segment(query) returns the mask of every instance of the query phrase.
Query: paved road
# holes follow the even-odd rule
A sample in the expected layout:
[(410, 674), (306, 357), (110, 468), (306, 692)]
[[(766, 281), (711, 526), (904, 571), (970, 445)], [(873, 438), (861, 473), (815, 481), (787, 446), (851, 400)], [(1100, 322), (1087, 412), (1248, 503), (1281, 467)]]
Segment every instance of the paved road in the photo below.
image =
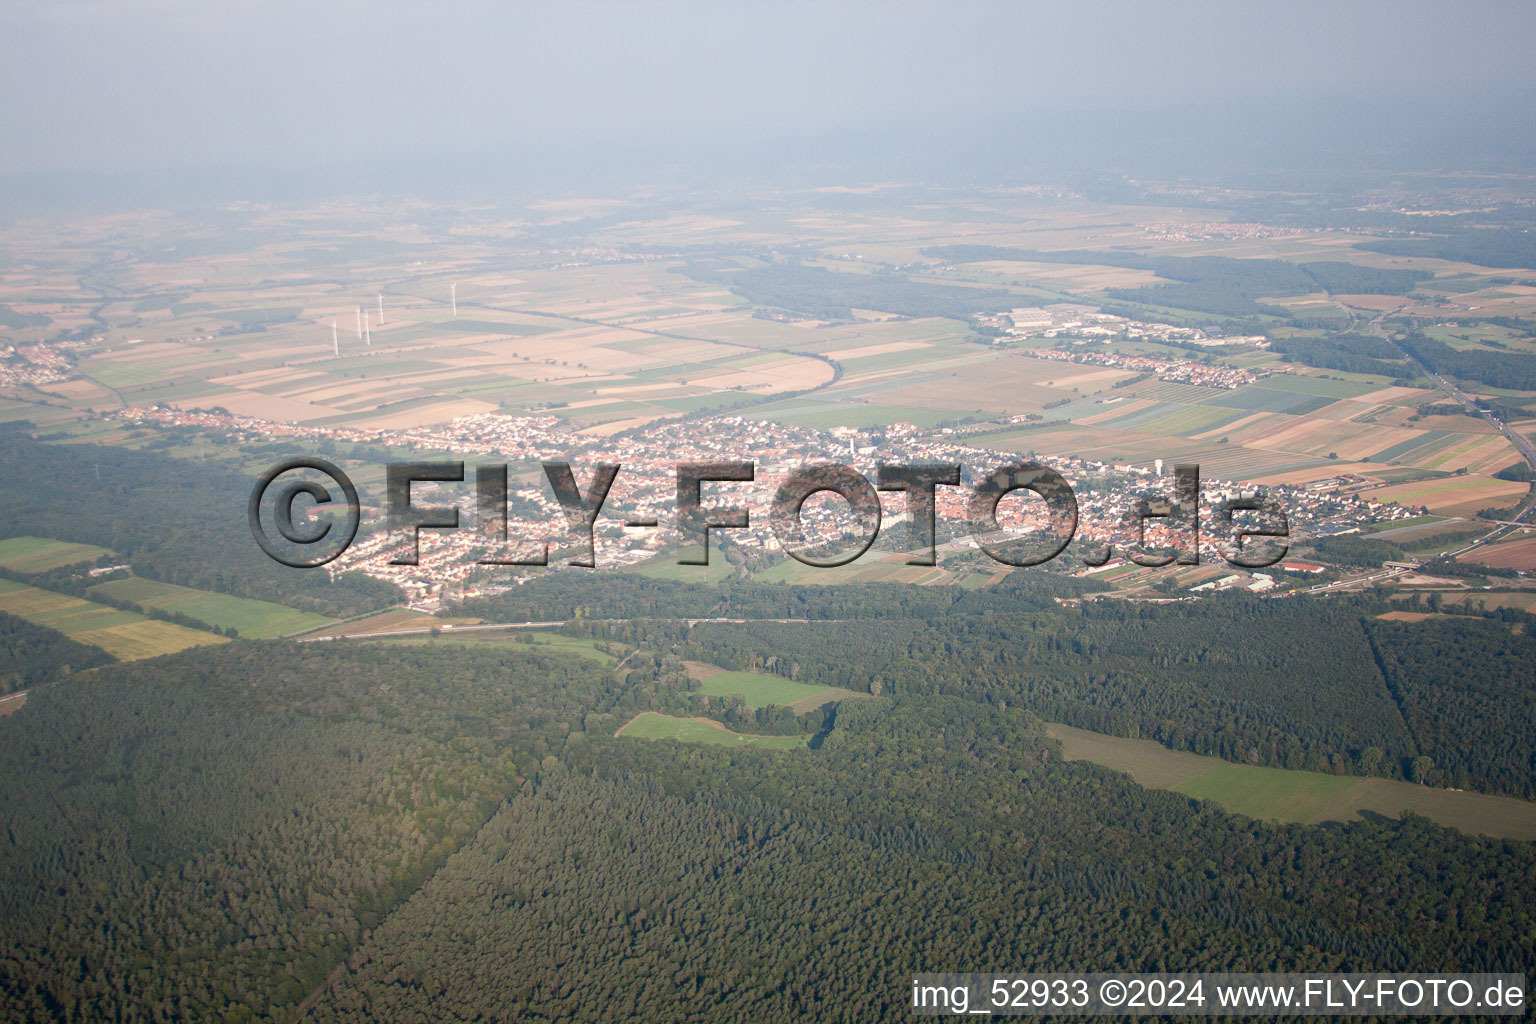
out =
[(552, 628), (564, 625), (564, 621), (525, 621), (527, 622), (479, 624), (468, 625), (447, 623), (426, 627), (416, 627), (404, 629), (351, 633), (337, 633), (298, 639), (301, 644), (346, 639), (365, 639), (438, 633), (457, 633), (493, 630)]
[[(365, 639), (432, 634), (458, 634), (467, 632), (524, 629), (546, 629), (560, 627), (567, 623), (562, 620), (528, 621), (506, 623), (487, 623), (468, 625), (446, 623), (439, 625), (392, 630), (352, 633), (339, 633), (298, 639), (299, 643), (309, 643), (348, 639)], [(703, 623), (803, 623), (835, 620), (814, 620), (803, 618), (740, 618), (713, 617), (709, 618), (689, 618), (684, 620), (690, 627)], [(590, 620), (613, 623), (631, 621), (627, 619)]]
[(1357, 585), (1361, 585), (1383, 579), (1392, 578), (1405, 574), (1414, 570), (1402, 568), (1393, 568), (1330, 583), (1313, 585), (1309, 589), (1308, 593), (1318, 593)]

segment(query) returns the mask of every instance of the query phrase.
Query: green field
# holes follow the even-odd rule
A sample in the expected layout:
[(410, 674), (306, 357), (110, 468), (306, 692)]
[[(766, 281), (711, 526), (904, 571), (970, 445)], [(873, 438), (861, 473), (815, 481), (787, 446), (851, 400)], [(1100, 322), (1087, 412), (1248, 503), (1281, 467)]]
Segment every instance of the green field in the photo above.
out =
[(670, 739), (687, 742), (736, 747), (755, 747), (780, 750), (804, 748), (810, 739), (806, 736), (772, 736), (735, 733), (718, 724), (706, 719), (677, 718), (654, 712), (644, 712), (620, 729), (616, 735), (652, 740)]
[(99, 647), (120, 660), (128, 661), (171, 653), (195, 646), (227, 642), (225, 638), (88, 601), (6, 580), (0, 580), (0, 609), (39, 625), (56, 630), (77, 641)]
[(771, 705), (789, 707), (798, 712), (808, 711), (831, 701), (868, 696), (846, 689), (795, 682), (776, 676), (744, 671), (727, 671), (711, 672), (715, 667), (689, 663), (690, 673), (700, 680), (700, 693), (711, 696), (739, 696), (753, 710)]
[(1246, 414), (1241, 411), (1201, 405), (1186, 407), (1176, 411), (1163, 413), (1152, 419), (1141, 420), (1136, 424), (1137, 428), (1155, 433), (1174, 435), (1193, 435), (1240, 419)]
[(107, 549), (90, 545), (73, 543), (44, 538), (23, 536), (0, 540), (0, 567), (27, 574), (44, 572), (64, 566), (94, 560), (110, 553)]
[(1379, 385), (1372, 383), (1359, 383), (1354, 380), (1341, 380), (1289, 373), (1279, 373), (1264, 379), (1263, 386), (1273, 390), (1297, 392), (1316, 396), (1338, 398), (1353, 398), (1377, 389)]
[(1210, 800), (1228, 810), (1252, 817), (1302, 823), (1354, 820), (1367, 813), (1395, 817), (1409, 811), (1462, 831), (1518, 840), (1536, 840), (1536, 802), (1469, 792), (1431, 788), (1400, 781), (1235, 764), (1221, 759), (1168, 749), (1153, 741), (1109, 736), (1051, 723), (1047, 733), (1061, 743), (1067, 760), (1087, 760), (1127, 774), (1146, 787), (1172, 790), (1199, 799)]
[(279, 637), (329, 625), (333, 620), (316, 614), (299, 611), (273, 603), (218, 594), (140, 578), (127, 578), (107, 582), (91, 588), (90, 594), (133, 603), (145, 608), (183, 614), (214, 626), (234, 628), (241, 637), (261, 639)]
[(1356, 779), (1345, 776), (1219, 762), (1173, 788), (1186, 795), (1213, 801), (1228, 809), (1251, 817), (1303, 822), (1313, 821), (1346, 794), (1356, 783)]
[(0, 422), (11, 422), (19, 420), (31, 420), (35, 426), (51, 426), (59, 420), (72, 416), (71, 410), (0, 398)]
[[(701, 584), (713, 584), (722, 582), (736, 574), (737, 570), (719, 550), (717, 546), (712, 546), (708, 565), (688, 565), (677, 562), (682, 552), (669, 553), (637, 567), (634, 571), (642, 575), (653, 579)], [(691, 550), (697, 552), (696, 544)]]
[(110, 388), (117, 388), (149, 383), (163, 380), (168, 376), (166, 372), (152, 365), (114, 361), (110, 359), (93, 359), (78, 365), (81, 373), (100, 384)]

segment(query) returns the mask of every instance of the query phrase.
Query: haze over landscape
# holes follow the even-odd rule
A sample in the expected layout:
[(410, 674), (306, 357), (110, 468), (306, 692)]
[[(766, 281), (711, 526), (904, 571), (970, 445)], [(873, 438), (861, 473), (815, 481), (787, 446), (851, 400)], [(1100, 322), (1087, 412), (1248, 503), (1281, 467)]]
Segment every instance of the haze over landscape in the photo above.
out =
[[(1310, 166), (1350, 138), (1391, 141), (1407, 152), (1476, 139), (1475, 161), (1503, 152), (1530, 154), (1528, 103), (1536, 80), (1528, 50), (1536, 15), (1521, 3), (1397, 4), (1303, 2), (1242, 7), (1208, 2), (1097, 5), (887, 3), (877, 16), (860, 3), (469, 4), (334, 3), (30, 2), (0, 12), (0, 86), (11, 100), (0, 113), (0, 131), (19, 141), (0, 154), (2, 173), (194, 172), (234, 177), (258, 199), (262, 173), (327, 187), (373, 180), (424, 187), (539, 173), (542, 160), (564, 156), (557, 173), (623, 176), (628, 161), (700, 177), (720, 155), (772, 161), (775, 147), (790, 144), (797, 159), (856, 160), (871, 141), (916, 157), (931, 138), (989, 155), (1005, 141), (1008, 158), (1038, 165), (1054, 156), (1029, 138), (1044, 133), (1053, 148), (1084, 149), (1120, 170), (1147, 157), (1140, 149), (1161, 134), (1166, 145), (1185, 128), (1247, 148), (1276, 137), (1293, 145), (1274, 166)], [(1184, 150), (1186, 173), (1229, 158), (1221, 147)], [(936, 166), (965, 167), (963, 151)], [(888, 166), (857, 168), (860, 174), (897, 172)], [(459, 166), (478, 157), (494, 166)]]

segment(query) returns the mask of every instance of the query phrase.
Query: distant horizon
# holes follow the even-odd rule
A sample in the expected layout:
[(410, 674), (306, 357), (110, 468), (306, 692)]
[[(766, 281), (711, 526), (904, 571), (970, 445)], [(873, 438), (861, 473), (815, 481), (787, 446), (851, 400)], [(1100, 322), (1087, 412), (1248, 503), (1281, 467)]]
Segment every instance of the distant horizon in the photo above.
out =
[(1393, 100), (1343, 95), (1312, 101), (1197, 103), (1147, 110), (1105, 108), (1047, 115), (976, 114), (970, 118), (851, 127), (757, 138), (743, 132), (641, 139), (626, 137), (522, 145), (482, 143), (381, 157), (252, 160), (205, 158), (154, 167), (56, 168), (0, 171), (0, 209), (12, 216), (86, 208), (124, 209), (139, 205), (193, 206), (234, 201), (276, 202), (373, 195), (480, 203), (508, 187), (540, 193), (676, 185), (716, 187), (898, 183), (952, 186), (1065, 182), (1074, 178), (1127, 176), (1248, 186), (1308, 188), (1359, 174), (1483, 172), (1520, 175), (1536, 155), (1536, 131), (1524, 115), (1536, 101), (1536, 85), (1525, 91), (1495, 95), (1483, 90)]
[[(1306, 162), (1316, 133), (1327, 146), (1432, 146), (1528, 155), (1536, 151), (1528, 115), (1536, 84), (1527, 42), (1536, 36), (1536, 7), (1511, 2), (1290, 4), (1242, 9), (1196, 0), (1152, 6), (1117, 1), (1084, 8), (1045, 4), (783, 4), (730, 7), (686, 1), (635, 8), (600, 1), (541, 7), (461, 3), (428, 11), (403, 4), (333, 4), (313, 11), (287, 2), (207, 8), (180, 0), (24, 2), (0, 11), (0, 132), (10, 143), (0, 155), (0, 175), (106, 175), (292, 173), (314, 179), (431, 172), (452, 181), (470, 169), (443, 165), (489, 159), (524, 177), (578, 172), (607, 159), (711, 171), (711, 162), (769, 173), (785, 159), (857, 166), (902, 158), (927, 175), (978, 155), (990, 166), (1051, 159), (1109, 166), (1177, 155), (1191, 165), (1224, 153), (1223, 133), (1241, 149), (1272, 135), (1280, 155)], [(1039, 133), (1047, 153), (1017, 137)]]

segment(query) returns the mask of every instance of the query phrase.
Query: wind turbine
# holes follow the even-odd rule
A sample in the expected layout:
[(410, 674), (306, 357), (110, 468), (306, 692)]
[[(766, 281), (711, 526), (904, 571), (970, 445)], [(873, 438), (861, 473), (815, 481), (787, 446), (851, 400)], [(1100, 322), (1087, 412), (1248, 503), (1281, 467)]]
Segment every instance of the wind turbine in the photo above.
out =
[(363, 340), (362, 310), (359, 304), (356, 311), (357, 319), (357, 330), (358, 340)]
[(378, 311), (379, 321), (381, 326), (385, 325), (384, 311), (382, 303), (382, 293), (380, 292), (377, 296)]
[(333, 338), (333, 353), (335, 356), (339, 356), (339, 343), (337, 331), (337, 323), (333, 320), (332, 328)]
[(453, 316), (457, 317), (456, 292), (456, 282), (450, 285), (450, 292)]
[(368, 314), (365, 313), (363, 322), (364, 326), (364, 338), (367, 346), (371, 349), (371, 332)]

